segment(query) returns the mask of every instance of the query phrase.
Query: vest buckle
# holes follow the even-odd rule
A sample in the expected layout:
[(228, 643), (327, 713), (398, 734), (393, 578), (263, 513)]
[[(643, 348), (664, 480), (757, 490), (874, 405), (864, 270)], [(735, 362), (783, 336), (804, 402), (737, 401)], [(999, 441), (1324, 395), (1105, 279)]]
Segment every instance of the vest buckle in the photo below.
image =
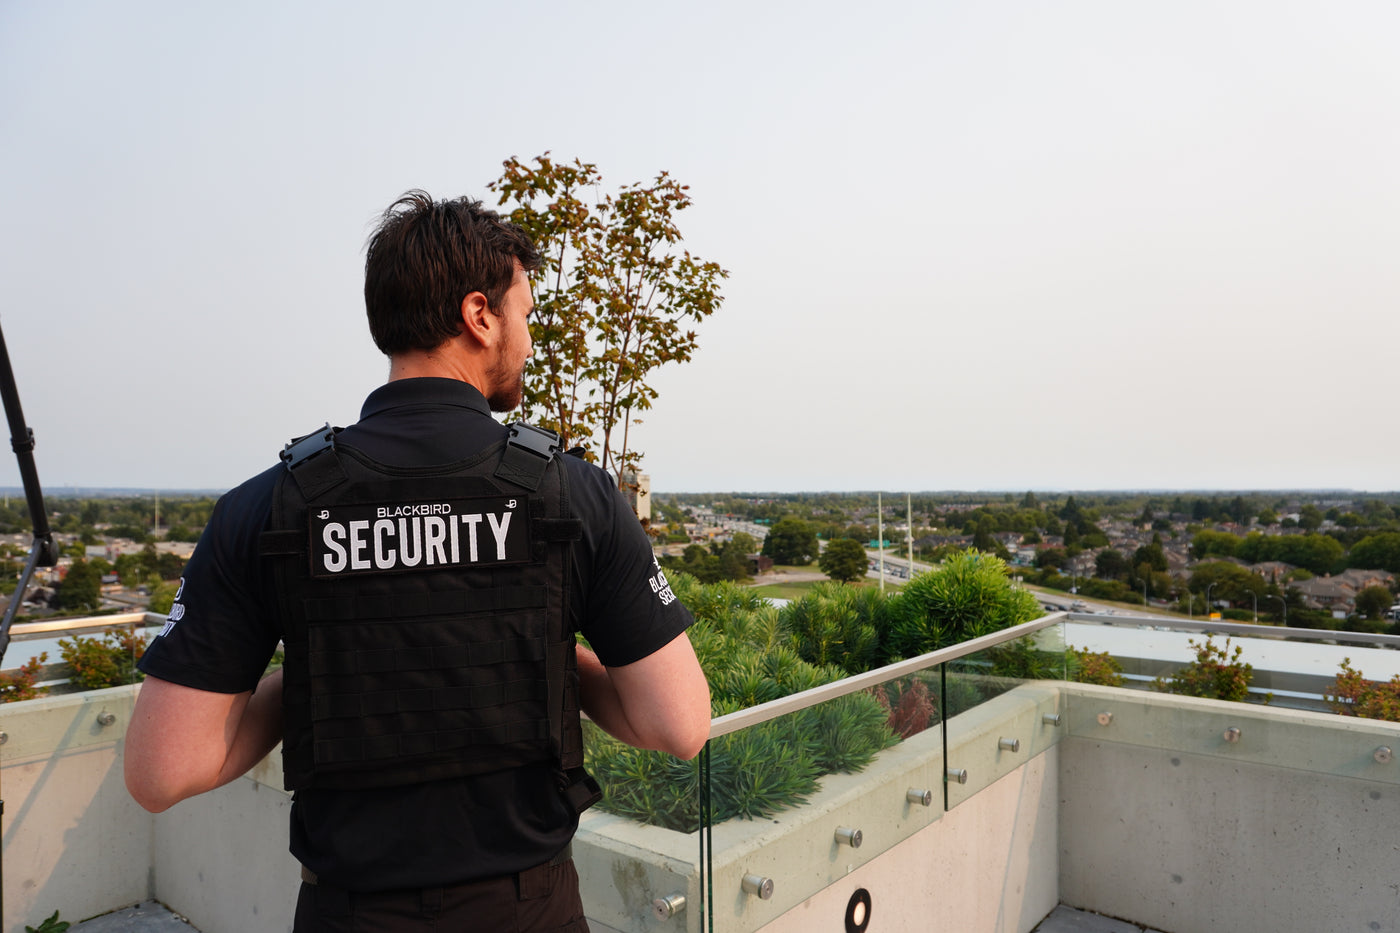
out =
[(327, 422), (322, 428), (289, 442), (279, 454), (281, 460), (286, 464), (288, 469), (294, 471), (299, 465), (325, 450), (333, 447), (335, 432)]
[(524, 449), (546, 460), (551, 460), (561, 447), (561, 438), (556, 432), (530, 424), (524, 421), (517, 421), (509, 426), (510, 435), (508, 443), (514, 447)]

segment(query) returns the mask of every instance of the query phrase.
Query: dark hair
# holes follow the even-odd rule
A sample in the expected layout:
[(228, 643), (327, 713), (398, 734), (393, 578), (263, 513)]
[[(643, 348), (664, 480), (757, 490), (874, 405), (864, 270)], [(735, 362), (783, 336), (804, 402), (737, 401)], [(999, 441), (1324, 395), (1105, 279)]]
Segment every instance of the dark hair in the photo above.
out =
[(541, 257), (526, 232), (476, 201), (465, 197), (435, 202), (425, 191), (415, 189), (407, 192), (385, 211), (367, 246), (364, 294), (369, 327), (376, 345), (387, 355), (434, 348), (461, 332), (461, 302), (470, 292), (482, 292), (491, 310), (498, 310), (514, 278), (516, 260), (527, 273), (539, 267)]

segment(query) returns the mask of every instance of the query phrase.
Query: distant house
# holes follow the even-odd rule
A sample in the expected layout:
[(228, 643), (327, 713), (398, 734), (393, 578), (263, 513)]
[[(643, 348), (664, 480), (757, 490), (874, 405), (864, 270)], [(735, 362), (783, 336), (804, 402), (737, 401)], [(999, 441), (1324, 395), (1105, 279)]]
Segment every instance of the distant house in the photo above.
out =
[(915, 547), (921, 549), (930, 549), (950, 545), (961, 548), (971, 547), (973, 536), (969, 535), (928, 535), (917, 539), (914, 543)]
[(1355, 610), (1355, 597), (1357, 590), (1347, 582), (1328, 577), (1322, 577), (1290, 583), (1289, 588), (1299, 593), (1305, 606), (1314, 609), (1330, 610), (1334, 617), (1344, 618)]
[(1348, 584), (1357, 591), (1374, 586), (1393, 588), (1395, 581), (1394, 575), (1381, 570), (1358, 569), (1353, 568), (1334, 575), (1331, 579)]
[(1085, 551), (1067, 560), (1064, 568), (1080, 576), (1093, 576), (1097, 573), (1095, 553)]
[(1288, 574), (1297, 569), (1297, 566), (1281, 561), (1264, 561), (1249, 566), (1250, 570), (1267, 580), (1276, 584), (1284, 580)]

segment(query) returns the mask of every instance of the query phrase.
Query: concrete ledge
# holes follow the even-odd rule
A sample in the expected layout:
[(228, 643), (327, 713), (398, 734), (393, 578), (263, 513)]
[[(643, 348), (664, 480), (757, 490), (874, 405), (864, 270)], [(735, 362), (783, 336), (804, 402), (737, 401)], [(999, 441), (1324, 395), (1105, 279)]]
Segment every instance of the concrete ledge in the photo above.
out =
[[(1063, 684), (1068, 735), (1106, 742), (1218, 757), (1227, 760), (1400, 785), (1400, 724), (1324, 713), (1079, 684)], [(1377, 750), (1388, 747), (1393, 753), (1389, 763), (1377, 761)], [(1225, 734), (1231, 727), (1240, 729), (1237, 741), (1229, 741)]]

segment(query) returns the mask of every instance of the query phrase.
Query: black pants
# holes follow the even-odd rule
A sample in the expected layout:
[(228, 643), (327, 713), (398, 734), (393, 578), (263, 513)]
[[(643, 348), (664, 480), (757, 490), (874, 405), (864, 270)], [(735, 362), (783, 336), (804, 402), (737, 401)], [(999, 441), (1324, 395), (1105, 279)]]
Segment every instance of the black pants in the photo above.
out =
[(584, 918), (578, 888), (578, 874), (571, 859), (556, 865), (546, 864), (512, 875), (440, 888), (358, 893), (322, 884), (301, 884), (293, 933), (456, 933), (460, 931), (490, 931), (494, 933), (588, 933), (589, 928)]

